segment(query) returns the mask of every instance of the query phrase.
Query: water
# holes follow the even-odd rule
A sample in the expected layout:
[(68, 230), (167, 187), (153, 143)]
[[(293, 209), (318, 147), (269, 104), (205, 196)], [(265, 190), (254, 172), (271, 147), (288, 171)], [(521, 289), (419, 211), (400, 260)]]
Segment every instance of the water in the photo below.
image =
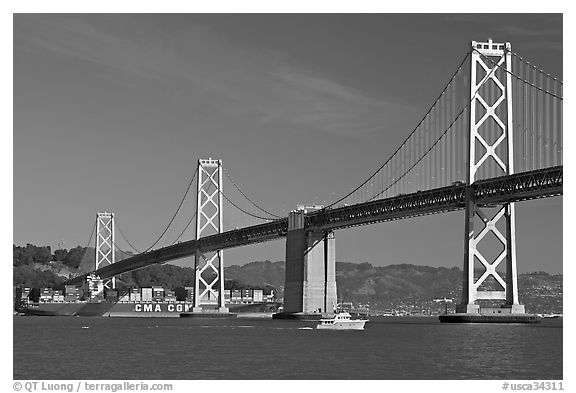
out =
[(562, 379), (562, 320), (549, 320), (537, 325), (467, 324), (440, 324), (436, 318), (372, 318), (363, 331), (320, 331), (301, 328), (316, 325), (311, 322), (262, 319), (211, 320), (207, 319), (89, 318), (55, 317), (14, 317), (14, 379), (145, 379), (187, 380), (198, 379), (377, 379), (381, 380), (464, 379)]

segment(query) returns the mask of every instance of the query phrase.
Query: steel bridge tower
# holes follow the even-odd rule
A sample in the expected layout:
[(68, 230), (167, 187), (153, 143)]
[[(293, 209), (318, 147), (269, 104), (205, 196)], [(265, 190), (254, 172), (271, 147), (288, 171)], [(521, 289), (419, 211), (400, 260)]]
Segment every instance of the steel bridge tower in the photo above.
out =
[[(514, 173), (513, 125), (511, 65), (511, 43), (494, 43), (490, 38), (487, 42), (472, 42), (470, 85), (470, 109), (468, 142), (467, 189), (465, 217), (464, 266), (463, 293), (462, 302), (455, 308), (458, 313), (480, 313), (480, 307), (475, 300), (505, 300), (505, 305), (497, 312), (524, 313), (524, 306), (519, 304), (518, 298), (515, 232), (515, 207), (513, 203), (507, 203), (500, 205), (482, 206), (474, 202), (471, 185), (482, 178), (504, 174), (510, 175)], [(503, 247), (499, 253), (493, 248), (485, 248), (489, 238), (496, 239)], [(505, 260), (505, 279), (496, 269)], [(475, 276), (475, 266), (484, 270), (480, 277)]]
[[(104, 213), (97, 213), (96, 224), (95, 270), (108, 265), (115, 263), (115, 228), (114, 213), (102, 212)], [(104, 281), (104, 287), (115, 289), (116, 286), (115, 277)]]
[[(204, 235), (209, 235), (223, 232), (222, 167), (222, 161), (209, 158), (198, 160), (196, 227), (196, 241)], [(193, 312), (202, 312), (201, 302), (216, 300), (218, 312), (229, 312), (225, 305), (223, 251), (219, 250), (214, 252), (204, 253), (197, 248), (195, 255), (195, 272), (194, 305)]]

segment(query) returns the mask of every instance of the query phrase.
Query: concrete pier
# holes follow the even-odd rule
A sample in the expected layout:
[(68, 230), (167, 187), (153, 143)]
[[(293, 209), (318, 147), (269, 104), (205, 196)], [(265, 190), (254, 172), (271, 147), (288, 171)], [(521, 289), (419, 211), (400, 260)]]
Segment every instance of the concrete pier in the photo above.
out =
[(305, 210), (297, 210), (290, 213), (288, 229), (286, 240), (286, 268), (284, 298), (284, 311), (273, 318), (287, 318), (308, 319), (307, 313), (320, 317), (324, 314), (332, 314), (337, 301), (335, 271), (335, 241), (333, 232), (313, 231), (307, 231), (304, 224)]
[(539, 323), (540, 321), (536, 315), (528, 314), (477, 314), (456, 313), (439, 316), (439, 320), (443, 323)]
[(539, 321), (536, 315), (524, 313), (524, 305), (503, 305), (499, 307), (482, 307), (474, 304), (472, 305), (459, 305), (456, 309), (456, 313), (441, 315), (439, 318), (441, 322), (450, 323), (538, 323)]

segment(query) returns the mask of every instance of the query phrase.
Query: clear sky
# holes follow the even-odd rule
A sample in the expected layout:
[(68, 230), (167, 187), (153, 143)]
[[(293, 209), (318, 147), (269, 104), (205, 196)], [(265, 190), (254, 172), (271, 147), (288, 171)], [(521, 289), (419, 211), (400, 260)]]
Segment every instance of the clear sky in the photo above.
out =
[[(562, 16), (549, 14), (512, 15), (396, 14), (290, 15), (108, 14), (18, 14), (14, 15), (13, 243), (56, 246), (63, 239), (66, 248), (87, 244), (97, 211), (114, 211), (123, 231), (134, 246), (143, 250), (158, 237), (176, 208), (200, 158), (219, 158), (242, 188), (266, 209), (285, 215), (297, 205), (330, 202), (361, 182), (393, 152), (426, 112), (468, 49), (471, 40), (511, 41), (513, 50), (547, 72), (562, 79)], [(343, 230), (336, 233), (337, 261), (369, 262), (378, 265), (409, 263), (436, 266), (462, 266), (464, 215), (460, 212)], [(562, 197), (517, 204), (518, 271), (562, 272)], [(225, 264), (240, 264), (255, 260), (284, 260), (284, 240), (226, 251)], [(188, 218), (194, 207), (187, 205)]]

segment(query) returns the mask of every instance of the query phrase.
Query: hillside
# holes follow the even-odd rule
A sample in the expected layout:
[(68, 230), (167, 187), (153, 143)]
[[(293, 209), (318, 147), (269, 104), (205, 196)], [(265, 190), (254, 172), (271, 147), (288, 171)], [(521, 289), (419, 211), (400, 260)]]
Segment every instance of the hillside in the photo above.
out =
[(251, 286), (270, 286), (282, 291), (284, 286), (285, 264), (283, 261), (274, 262), (268, 261), (256, 261), (241, 266), (233, 265), (225, 267), (225, 278), (239, 281)]
[(405, 264), (376, 267), (368, 263), (357, 264), (353, 263), (337, 263), (336, 271), (337, 275), (338, 297), (356, 303), (368, 303), (375, 305), (387, 306), (407, 298), (427, 300), (440, 297), (454, 297), (459, 291), (462, 278), (462, 271), (457, 268), (448, 269), (443, 267), (437, 268)]
[[(435, 267), (405, 264), (391, 265), (378, 267), (365, 263), (336, 262), (336, 269), (338, 300), (364, 304), (369, 303), (373, 309), (415, 309), (431, 304), (435, 298), (452, 298), (456, 304), (460, 301), (463, 271), (458, 268)], [(527, 305), (527, 311), (537, 313), (562, 313), (563, 275), (553, 275), (543, 272), (520, 274), (518, 279), (520, 303)], [(233, 265), (225, 269), (226, 280), (236, 280), (250, 285), (263, 287), (267, 285), (276, 288), (279, 296), (283, 296), (285, 267), (284, 262), (251, 262), (241, 266)]]

